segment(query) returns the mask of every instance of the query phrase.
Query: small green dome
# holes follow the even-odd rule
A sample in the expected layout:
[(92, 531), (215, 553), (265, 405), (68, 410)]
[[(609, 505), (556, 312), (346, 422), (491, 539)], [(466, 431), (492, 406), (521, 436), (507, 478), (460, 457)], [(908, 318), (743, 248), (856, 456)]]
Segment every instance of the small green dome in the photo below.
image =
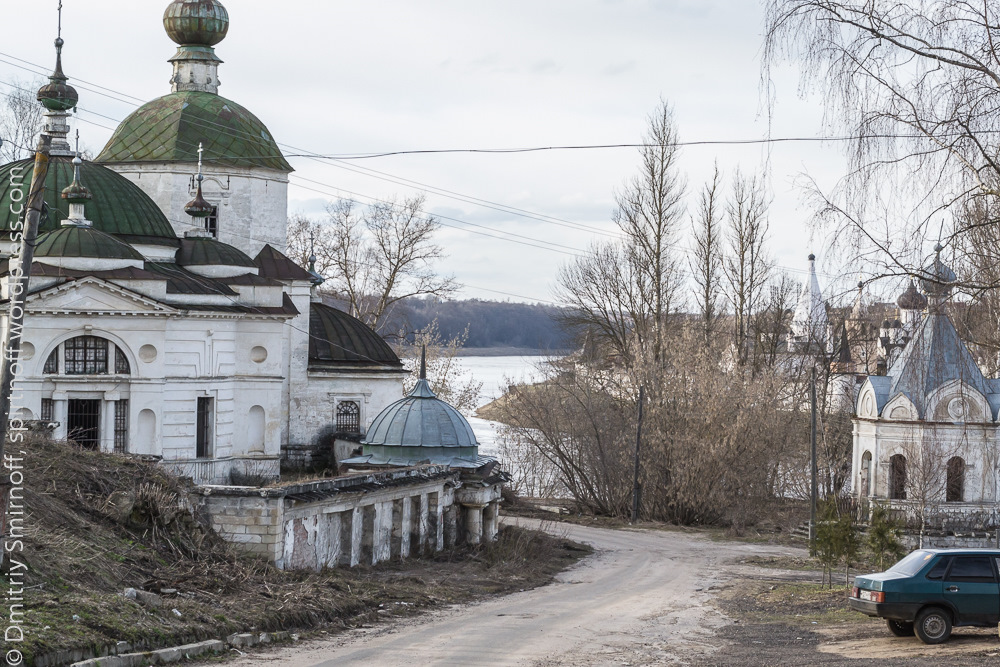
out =
[(182, 162), (197, 163), (199, 143), (203, 143), (205, 162), (224, 166), (269, 168), (287, 173), (293, 171), (264, 124), (245, 108), (213, 93), (194, 91), (182, 91), (169, 94), (145, 104), (123, 121), (95, 161), (103, 163), (165, 162)]
[[(87, 204), (87, 216), (95, 229), (118, 236), (127, 242), (166, 245), (176, 245), (176, 234), (161, 210), (139, 187), (120, 174), (104, 166), (85, 161), (81, 165), (81, 178), (94, 198)], [(33, 170), (33, 157), (0, 166), (0, 236), (8, 236), (19, 214), (11, 211), (11, 205), (18, 211), (16, 204), (26, 200)], [(49, 208), (48, 216), (42, 220), (39, 233), (57, 230), (69, 214), (69, 201), (61, 197), (62, 191), (73, 183), (74, 175), (73, 158), (66, 156), (52, 156), (50, 160), (45, 186), (45, 202)]]
[(112, 236), (91, 227), (66, 226), (54, 231), (48, 232), (39, 237), (35, 252), (36, 258), (55, 257), (77, 257), (116, 260), (132, 260), (143, 261), (143, 256), (129, 245)]
[(79, 99), (77, 91), (67, 83), (68, 79), (63, 73), (61, 61), (61, 51), (64, 41), (58, 37), (55, 41), (57, 53), (56, 65), (53, 73), (49, 78), (49, 83), (40, 88), (36, 97), (43, 107), (51, 111), (65, 112), (76, 107)]
[(211, 238), (185, 238), (180, 241), (180, 246), (176, 258), (177, 263), (183, 266), (233, 266), (253, 268), (257, 268), (253, 260), (239, 249)]
[(175, 0), (166, 9), (163, 16), (164, 27), (171, 40), (180, 45), (214, 46), (225, 38), (229, 27), (229, 16), (224, 6), (216, 0)]
[(362, 443), (364, 454), (387, 460), (429, 460), (434, 461), (458, 458), (473, 460), (478, 459), (478, 443), (471, 425), (457, 409), (436, 397), (424, 378), (420, 378), (411, 392), (404, 398), (388, 406), (375, 418)]

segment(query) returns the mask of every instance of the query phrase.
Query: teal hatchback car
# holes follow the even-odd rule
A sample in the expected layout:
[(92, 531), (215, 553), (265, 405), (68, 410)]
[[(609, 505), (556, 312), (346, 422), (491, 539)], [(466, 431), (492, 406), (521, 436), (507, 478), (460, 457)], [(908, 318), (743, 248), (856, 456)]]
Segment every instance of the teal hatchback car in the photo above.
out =
[(897, 636), (917, 635), (921, 641), (930, 644), (942, 643), (948, 639), (954, 626), (996, 627), (1000, 619), (1000, 550), (976, 549), (920, 549), (911, 553), (885, 572), (856, 577), (849, 602), (851, 608), (873, 617), (885, 618), (890, 631)]

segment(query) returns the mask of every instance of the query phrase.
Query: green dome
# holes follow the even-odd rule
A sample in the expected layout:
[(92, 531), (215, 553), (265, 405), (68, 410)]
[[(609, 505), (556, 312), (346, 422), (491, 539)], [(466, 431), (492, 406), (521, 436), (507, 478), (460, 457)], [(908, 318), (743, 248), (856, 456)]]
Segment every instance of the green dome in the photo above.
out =
[(110, 235), (90, 227), (67, 226), (47, 233), (39, 237), (35, 251), (35, 258), (56, 257), (78, 257), (120, 260), (134, 260), (143, 261), (143, 257), (134, 248)]
[(358, 319), (338, 309), (319, 302), (312, 302), (310, 306), (309, 333), (309, 367), (321, 367), (328, 363), (342, 364), (347, 363), (367, 365), (374, 364), (393, 366), (398, 368), (402, 366), (398, 357), (382, 337)]
[(204, 161), (220, 165), (242, 167), (262, 167), (284, 172), (293, 171), (264, 124), (245, 108), (212, 92), (184, 91), (169, 94), (145, 104), (123, 121), (96, 160), (103, 163), (164, 162), (197, 162), (199, 142), (204, 143)]
[(228, 12), (222, 4), (216, 0), (176, 0), (167, 7), (163, 16), (164, 27), (171, 40), (180, 45), (214, 46), (223, 40), (228, 32), (229, 24)]
[[(86, 216), (92, 222), (95, 229), (118, 236), (127, 242), (176, 245), (176, 235), (170, 223), (156, 204), (137, 186), (123, 176), (106, 167), (86, 161), (81, 165), (81, 179), (93, 196), (86, 208)], [(53, 156), (50, 160), (45, 186), (45, 201), (49, 208), (47, 219), (43, 219), (38, 233), (57, 230), (69, 213), (69, 202), (61, 197), (62, 191), (74, 181), (74, 166), (71, 157)], [(30, 158), (0, 166), (0, 221), (0, 234), (7, 236), (18, 216), (10, 211), (10, 202), (26, 200), (31, 181), (34, 159)]]
[(364, 454), (384, 459), (417, 460), (428, 459), (432, 461), (457, 457), (474, 460), (478, 458), (478, 443), (471, 425), (458, 410), (436, 397), (425, 379), (421, 378), (406, 397), (389, 405), (376, 416), (363, 441)]
[(253, 268), (257, 268), (253, 260), (239, 249), (211, 238), (186, 238), (181, 240), (180, 247), (176, 257), (177, 263), (183, 266), (235, 266)]

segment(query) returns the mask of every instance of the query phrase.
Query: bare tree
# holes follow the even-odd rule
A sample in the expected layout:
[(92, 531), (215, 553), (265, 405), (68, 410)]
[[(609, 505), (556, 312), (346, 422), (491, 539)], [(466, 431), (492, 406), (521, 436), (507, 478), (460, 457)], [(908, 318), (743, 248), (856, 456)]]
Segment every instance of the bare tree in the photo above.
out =
[(869, 259), (881, 273), (902, 274), (920, 266), (920, 240), (937, 237), (942, 213), (973, 195), (995, 197), (1000, 191), (1000, 171), (995, 138), (1000, 130), (1000, 64), (995, 41), (1000, 9), (996, 3), (961, 0), (768, 0), (764, 79), (770, 88), (770, 69), (787, 58), (801, 68), (804, 89), (824, 95), (829, 128), (850, 137), (850, 171), (837, 191), (818, 194), (820, 219), (829, 221), (855, 257)]
[(11, 162), (30, 156), (35, 137), (40, 129), (42, 121), (42, 109), (36, 98), (35, 91), (43, 85), (38, 81), (25, 81), (15, 78), (10, 83), (10, 90), (0, 98), (0, 138), (3, 142), (0, 146), (0, 162)]
[(771, 263), (766, 253), (765, 245), (768, 228), (767, 212), (768, 204), (762, 179), (756, 175), (748, 177), (738, 170), (734, 175), (732, 192), (726, 209), (728, 224), (728, 252), (723, 265), (727, 286), (727, 295), (733, 310), (734, 330), (734, 342), (737, 361), (741, 366), (746, 365), (750, 358), (753, 346), (753, 322), (766, 296), (766, 287), (771, 271)]
[(697, 216), (693, 221), (693, 236), (694, 244), (690, 266), (695, 286), (695, 299), (697, 310), (702, 326), (706, 345), (709, 344), (717, 324), (721, 311), (719, 304), (722, 286), (723, 231), (720, 198), (720, 173), (716, 162), (711, 180), (705, 183), (701, 192)]
[(663, 342), (681, 283), (676, 252), (681, 220), (684, 213), (683, 198), (685, 186), (677, 167), (677, 133), (671, 108), (664, 100), (649, 117), (648, 130), (640, 150), (641, 168), (616, 196), (617, 208), (612, 218), (624, 235), (620, 242), (595, 246), (587, 256), (564, 268), (558, 278), (558, 294), (575, 312), (569, 321), (589, 328), (611, 343), (626, 362), (636, 357), (632, 345), (653, 350), (653, 360), (661, 362), (664, 350)]
[(296, 217), (290, 220), (290, 253), (299, 260), (307, 252), (315, 252), (317, 271), (327, 279), (325, 288), (345, 300), (353, 314), (381, 334), (389, 327), (395, 304), (407, 298), (430, 295), (446, 297), (458, 288), (453, 278), (438, 276), (433, 269), (434, 262), (443, 256), (442, 248), (433, 242), (433, 236), (440, 226), (435, 218), (424, 213), (425, 197), (420, 195), (401, 200), (393, 199), (378, 201), (362, 209), (352, 200), (341, 199), (327, 207), (327, 218), (319, 223)]

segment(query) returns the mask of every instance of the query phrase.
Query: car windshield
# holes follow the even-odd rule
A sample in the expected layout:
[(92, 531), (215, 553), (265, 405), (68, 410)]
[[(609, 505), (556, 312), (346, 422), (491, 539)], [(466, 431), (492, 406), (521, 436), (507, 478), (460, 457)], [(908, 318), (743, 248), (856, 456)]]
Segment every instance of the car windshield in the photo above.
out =
[(891, 567), (888, 571), (905, 575), (910, 576), (914, 575), (922, 569), (935, 555), (933, 552), (922, 550), (917, 550), (908, 555)]

